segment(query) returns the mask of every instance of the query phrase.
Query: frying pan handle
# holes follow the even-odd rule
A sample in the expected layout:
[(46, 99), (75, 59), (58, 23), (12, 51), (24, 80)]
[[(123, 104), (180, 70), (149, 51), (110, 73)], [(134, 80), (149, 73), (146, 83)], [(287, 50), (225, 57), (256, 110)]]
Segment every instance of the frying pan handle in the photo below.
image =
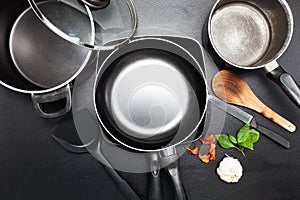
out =
[(179, 200), (187, 200), (187, 196), (182, 182), (179, 168), (179, 159), (177, 159), (177, 160), (168, 166), (167, 165), (167, 170), (170, 176), (175, 188), (177, 195), (176, 195)]
[(150, 167), (151, 171), (149, 177), (149, 185), (148, 196), (148, 200), (163, 200), (162, 184), (160, 172), (160, 165), (159, 158), (158, 154), (154, 153), (151, 154), (150, 163)]
[[(32, 94), (31, 96), (34, 106), (35, 109), (40, 116), (40, 117), (45, 118), (49, 118), (47, 119), (60, 117), (62, 116), (69, 112), (71, 109), (71, 92), (70, 85), (68, 85), (65, 87), (50, 93), (42, 94)], [(64, 107), (61, 109), (55, 112), (51, 113), (46, 112), (41, 105), (41, 104), (46, 103), (51, 103), (62, 99), (66, 99), (66, 103)]]
[(290, 74), (285, 71), (281, 66), (278, 66), (278, 67), (271, 71), (267, 73), (267, 76), (281, 87), (282, 89), (287, 95), (294, 103), (299, 109), (300, 107), (300, 91), (299, 86)]
[(160, 170), (155, 170), (151, 172), (150, 171), (149, 180), (149, 187), (148, 196), (148, 200), (163, 200), (162, 187), (160, 172)]

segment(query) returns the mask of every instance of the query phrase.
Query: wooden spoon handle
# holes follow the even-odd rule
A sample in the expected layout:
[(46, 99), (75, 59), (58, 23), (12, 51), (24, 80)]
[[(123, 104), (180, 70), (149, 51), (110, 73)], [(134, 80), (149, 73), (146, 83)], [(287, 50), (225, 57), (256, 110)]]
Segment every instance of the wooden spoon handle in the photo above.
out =
[(284, 128), (290, 132), (295, 132), (296, 128), (296, 126), (292, 123), (275, 112), (271, 109), (265, 105), (264, 106), (260, 112), (262, 115), (268, 118), (277, 124)]
[(246, 82), (240, 77), (234, 73), (228, 70), (223, 70), (218, 72), (213, 79), (213, 90), (216, 95), (217, 96), (226, 102), (229, 103), (246, 107), (252, 109), (268, 118), (277, 124), (291, 132), (293, 132), (296, 130), (296, 126), (272, 110), (259, 100), (257, 96), (253, 92)]

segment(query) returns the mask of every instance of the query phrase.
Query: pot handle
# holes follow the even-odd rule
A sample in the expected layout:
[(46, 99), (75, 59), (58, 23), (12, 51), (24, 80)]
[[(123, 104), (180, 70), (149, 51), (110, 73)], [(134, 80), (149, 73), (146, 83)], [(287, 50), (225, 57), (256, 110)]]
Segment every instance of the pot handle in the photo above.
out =
[[(69, 83), (68, 85), (60, 89), (50, 93), (42, 94), (32, 94), (31, 96), (34, 107), (37, 112), (40, 116), (40, 117), (49, 119), (54, 118), (60, 117), (64, 115), (70, 111), (71, 109), (71, 91)], [(49, 103), (54, 102), (65, 98), (66, 100), (66, 104), (63, 108), (58, 111), (52, 113), (48, 113), (45, 111), (43, 109), (41, 105), (41, 104), (45, 103)]]
[(175, 190), (177, 194), (177, 198), (180, 200), (187, 200), (187, 196), (182, 182), (179, 167), (179, 159), (176, 160), (176, 161), (167, 166), (167, 170), (170, 176), (175, 188)]
[(294, 103), (299, 109), (300, 107), (300, 91), (299, 86), (290, 74), (285, 71), (281, 66), (278, 66), (278, 67), (271, 71), (267, 72), (267, 76), (281, 87), (281, 88), (286, 94)]

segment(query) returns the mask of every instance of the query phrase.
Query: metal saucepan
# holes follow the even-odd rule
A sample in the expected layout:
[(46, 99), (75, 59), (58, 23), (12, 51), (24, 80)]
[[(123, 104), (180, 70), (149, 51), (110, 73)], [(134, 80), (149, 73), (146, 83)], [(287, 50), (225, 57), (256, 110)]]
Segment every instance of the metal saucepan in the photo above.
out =
[(158, 164), (153, 167), (167, 166), (161, 163), (166, 163), (170, 164), (167, 168), (172, 178), (179, 199), (187, 199), (180, 177), (177, 160), (179, 158), (175, 147), (183, 142), (192, 135), (196, 133), (203, 123), (207, 105), (208, 97), (206, 80), (202, 71), (198, 63), (189, 52), (177, 44), (167, 40), (156, 38), (140, 38), (132, 41), (125, 46), (118, 49), (111, 53), (103, 63), (97, 75), (94, 87), (94, 104), (99, 121), (104, 130), (106, 135), (129, 149), (140, 152), (153, 152), (153, 155), (158, 154)]
[[(12, 0), (10, 3), (0, 8), (1, 15), (0, 18), (1, 31), (0, 44), (0, 84), (14, 91), (24, 93), (31, 94), (34, 105), (41, 117), (48, 118), (52, 118), (61, 116), (67, 113), (71, 107), (71, 93), (70, 84), (83, 69), (88, 62), (91, 55), (91, 51), (65, 41), (50, 30), (39, 20), (29, 6), (28, 0)], [(60, 23), (68, 22), (72, 20), (81, 21), (81, 25), (82, 35), (86, 34), (87, 36), (93, 34), (91, 31), (90, 23), (83, 13), (65, 4), (58, 2), (48, 1), (40, 3), (40, 7), (55, 21), (59, 21), (62, 18), (71, 20), (65, 20)], [(50, 102), (55, 102), (66, 98), (64, 106), (59, 110), (47, 111), (43, 105)], [(66, 15), (55, 15), (58, 10)], [(93, 43), (93, 37), (90, 37), (90, 42)], [(74, 29), (79, 28), (74, 26)]]
[(216, 53), (227, 63), (235, 67), (246, 69), (252, 69), (263, 68), (269, 78), (276, 82), (296, 105), (300, 108), (300, 90), (298, 85), (291, 75), (286, 72), (276, 61), (286, 50), (291, 40), (293, 32), (293, 16), (290, 8), (285, 0), (218, 0), (212, 9), (208, 21), (208, 33), (209, 39)]

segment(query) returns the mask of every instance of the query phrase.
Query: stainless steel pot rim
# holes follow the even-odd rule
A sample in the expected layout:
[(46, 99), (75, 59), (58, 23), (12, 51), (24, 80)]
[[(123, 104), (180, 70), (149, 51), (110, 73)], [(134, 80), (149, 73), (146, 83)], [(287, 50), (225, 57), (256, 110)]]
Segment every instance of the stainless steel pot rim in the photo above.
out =
[[(91, 43), (86, 43), (79, 40), (75, 40), (71, 37), (62, 31), (53, 24), (47, 18), (38, 7), (35, 2), (35, 0), (28, 0), (29, 3), (35, 13), (40, 20), (50, 29), (58, 35), (64, 39), (81, 47), (86, 48), (92, 50), (110, 50), (115, 49), (129, 42), (130, 40), (134, 35), (136, 31), (137, 27), (137, 13), (134, 4), (132, 0), (126, 0), (127, 4), (129, 8), (132, 20), (132, 30), (128, 37), (123, 41), (117, 44), (110, 46), (101, 46), (95, 45), (93, 40)], [(84, 5), (90, 20), (91, 28), (93, 32), (94, 35), (95, 32), (95, 26), (94, 26), (92, 13), (87, 5)], [(95, 35), (91, 36), (95, 38)]]
[[(137, 37), (130, 41), (129, 44), (145, 40), (154, 40), (168, 43), (173, 45), (179, 48), (184, 51), (187, 55), (191, 57), (196, 64), (204, 81), (206, 87), (205, 88), (206, 99), (205, 100), (205, 106), (203, 112), (199, 121), (197, 125), (190, 134), (189, 134), (183, 139), (181, 141), (171, 145), (172, 146), (167, 146), (160, 149), (155, 149), (151, 150), (141, 149), (133, 147), (121, 141), (114, 136), (107, 128), (103, 122), (101, 118), (97, 109), (96, 100), (96, 92), (97, 86), (99, 79), (99, 77), (101, 70), (110, 58), (113, 55), (119, 50), (117, 49), (115, 50), (108, 56), (106, 58), (102, 63), (101, 66), (98, 71), (94, 82), (93, 91), (93, 104), (96, 114), (97, 118), (100, 123), (100, 124), (109, 135), (115, 140), (122, 145), (130, 149), (140, 152), (159, 152), (163, 150), (167, 150), (174, 147), (178, 146), (191, 137), (191, 135), (195, 133), (200, 125), (204, 117), (207, 110), (208, 98), (208, 94), (207, 83), (204, 72), (203, 71), (198, 62), (193, 56), (193, 55), (184, 48), (177, 44), (171, 41), (164, 39), (160, 38), (156, 38), (152, 36), (149, 37), (145, 36)], [(184, 37), (179, 37), (182, 38), (186, 38), (191, 39), (196, 42), (201, 48), (201, 46), (198, 41), (192, 38)], [(147, 37), (148, 38), (143, 38), (143, 37)], [(173, 37), (175, 36), (170, 36)]]
[(18, 88), (17, 88), (6, 83), (0, 80), (0, 84), (5, 87), (9, 89), (20, 93), (31, 94), (38, 94), (49, 93), (57, 90), (64, 87), (74, 80), (82, 71), (84, 69), (88, 62), (92, 53), (91, 49), (88, 53), (86, 58), (84, 62), (78, 71), (68, 80), (63, 83), (56, 86), (48, 89), (36, 90), (26, 90)]
[[(38, 94), (49, 93), (57, 90), (64, 87), (74, 80), (81, 72), (84, 69), (88, 62), (91, 56), (92, 52), (92, 50), (89, 50), (84, 61), (80, 67), (74, 75), (64, 82), (54, 87), (48, 88), (50, 89), (32, 90), (27, 90), (18, 88), (10, 85), (0, 80), (0, 84), (9, 89), (18, 92), (28, 94)], [(27, 9), (23, 11), (21, 15), (16, 19), (19, 20), (21, 16), (29, 10), (32, 8), (28, 7)], [(14, 65), (16, 63), (14, 60), (14, 58), (12, 57)], [(94, 37), (91, 39), (94, 40)], [(13, 26), (12, 30), (14, 28)], [(11, 41), (8, 42), (11, 43)], [(20, 72), (19, 69), (18, 71)]]
[[(241, 66), (233, 63), (229, 61), (219, 53), (219, 52), (213, 41), (211, 31), (211, 20), (218, 5), (222, 0), (217, 0), (211, 10), (208, 21), (208, 35), (214, 50), (215, 50), (220, 57), (229, 64), (233, 66), (238, 68), (251, 70), (252, 69), (258, 69), (263, 68), (267, 65), (273, 62), (271, 61), (263, 65), (255, 66)], [(292, 37), (294, 30), (294, 21), (292, 12), (290, 7), (286, 1), (287, 0), (278, 0), (278, 1), (282, 6), (286, 13), (288, 17), (289, 23), (289, 34), (287, 35), (287, 39), (285, 42), (285, 44), (280, 51), (280, 53), (279, 51), (275, 57), (274, 55), (273, 61), (277, 60), (280, 56), (281, 57), (288, 47), (292, 39)]]

